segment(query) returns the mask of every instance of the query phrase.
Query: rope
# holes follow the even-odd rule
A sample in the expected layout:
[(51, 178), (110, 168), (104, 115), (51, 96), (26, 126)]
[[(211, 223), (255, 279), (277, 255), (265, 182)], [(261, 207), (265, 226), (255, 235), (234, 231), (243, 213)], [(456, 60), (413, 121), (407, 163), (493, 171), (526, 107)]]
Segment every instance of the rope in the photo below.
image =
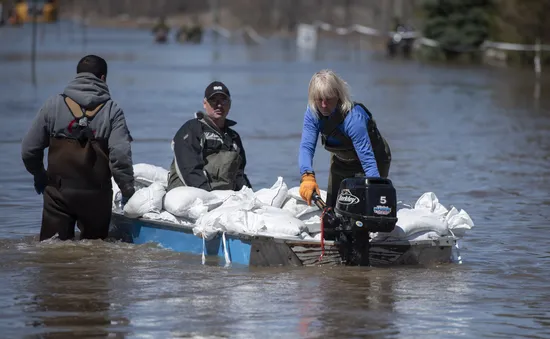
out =
[(231, 260), (227, 249), (226, 232), (223, 232), (222, 234), (223, 248), (225, 260), (225, 267), (229, 267), (231, 264)]
[(204, 233), (202, 236), (203, 242), (202, 259), (202, 265), (205, 265), (206, 261), (205, 252), (205, 238)]
[(206, 264), (206, 240), (203, 233), (202, 238), (202, 263), (203, 265)]
[(321, 222), (320, 226), (321, 236), (320, 242), (321, 240), (321, 254), (318, 260), (321, 262), (324, 256), (325, 251), (324, 232), (324, 218), (329, 209), (327, 206), (326, 208), (324, 208), (322, 213), (321, 216)]

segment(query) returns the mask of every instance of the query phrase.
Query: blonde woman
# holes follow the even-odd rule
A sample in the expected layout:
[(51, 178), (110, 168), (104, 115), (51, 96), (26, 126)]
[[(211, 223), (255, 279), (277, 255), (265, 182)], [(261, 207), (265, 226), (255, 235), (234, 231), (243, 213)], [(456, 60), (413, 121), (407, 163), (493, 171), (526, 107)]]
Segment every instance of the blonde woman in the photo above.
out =
[(301, 178), (300, 195), (310, 205), (314, 190), (319, 194), (319, 189), (312, 166), (315, 150), (319, 134), (324, 148), (331, 153), (331, 160), (326, 202), (329, 207), (334, 207), (341, 181), (346, 178), (362, 175), (369, 177), (387, 177), (391, 160), (391, 154), (387, 144), (380, 134), (370, 113), (362, 104), (353, 102), (350, 95), (347, 83), (331, 70), (321, 70), (313, 75), (309, 84), (308, 97), (308, 105), (305, 113), (299, 155), (299, 162)]

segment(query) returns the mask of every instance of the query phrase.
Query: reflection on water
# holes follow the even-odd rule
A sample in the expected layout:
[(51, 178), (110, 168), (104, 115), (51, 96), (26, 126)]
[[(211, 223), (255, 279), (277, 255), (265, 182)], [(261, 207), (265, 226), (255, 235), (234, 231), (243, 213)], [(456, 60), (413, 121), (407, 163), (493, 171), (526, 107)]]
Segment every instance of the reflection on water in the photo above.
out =
[(107, 331), (111, 325), (129, 324), (128, 320), (124, 318), (112, 320), (108, 313), (110, 309), (109, 286), (109, 275), (101, 271), (97, 266), (91, 269), (84, 269), (80, 267), (72, 270), (70, 266), (71, 262), (62, 261), (54, 264), (46, 262), (38, 262), (40, 267), (34, 281), (29, 286), (29, 292), (34, 294), (31, 305), (27, 305), (26, 311), (33, 314), (33, 326), (38, 327), (51, 334), (62, 333), (69, 329), (76, 335), (85, 334), (98, 336), (107, 335)]
[[(544, 74), (538, 82), (531, 71), (476, 66), (424, 64), (415, 61), (387, 60), (377, 53), (350, 47), (349, 42), (322, 40), (319, 50), (297, 51), (293, 39), (275, 38), (262, 45), (244, 47), (239, 41), (215, 40), (208, 34), (203, 45), (153, 44), (148, 31), (89, 28), (84, 46), (82, 31), (65, 23), (57, 28), (47, 31), (38, 47), (37, 88), (32, 87), (29, 61), (30, 41), (27, 29), (2, 28), (0, 103), (1, 124), (0, 157), (0, 287), (0, 329), (5, 337), (73, 337), (84, 336), (166, 338), (177, 337), (327, 337), (412, 338), (550, 337), (547, 282), (550, 277), (550, 254), (548, 250), (550, 155), (550, 79)], [(233, 102), (230, 117), (235, 119), (247, 152), (247, 171), (255, 189), (271, 186), (280, 175), (290, 187), (298, 185), (297, 155), (309, 79), (314, 72), (325, 67), (336, 69), (350, 84), (355, 99), (364, 102), (374, 114), (381, 130), (390, 142), (394, 157), (391, 174), (400, 201), (413, 202), (425, 191), (434, 191), (444, 205), (466, 209), (477, 225), (460, 244), (464, 265), (445, 265), (427, 268), (405, 267), (387, 269), (347, 268), (266, 269), (224, 268), (214, 263), (202, 267), (200, 257), (171, 252), (152, 244), (144, 246), (105, 242), (37, 243), (42, 202), (20, 160), (20, 141), (34, 115), (47, 97), (61, 91), (74, 74), (76, 63), (83, 53), (97, 53), (108, 58), (110, 91), (124, 109), (132, 133), (134, 161), (168, 167), (172, 158), (170, 140), (180, 126), (200, 108), (205, 85), (218, 78), (231, 88)], [(328, 154), (319, 146), (313, 163), (321, 186), (327, 186)]]

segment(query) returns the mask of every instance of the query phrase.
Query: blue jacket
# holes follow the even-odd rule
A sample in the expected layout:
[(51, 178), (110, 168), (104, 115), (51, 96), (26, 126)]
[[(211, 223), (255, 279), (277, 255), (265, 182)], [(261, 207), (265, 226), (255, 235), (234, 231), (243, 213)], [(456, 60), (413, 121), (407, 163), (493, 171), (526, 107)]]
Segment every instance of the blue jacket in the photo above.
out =
[[(347, 115), (343, 123), (337, 128), (351, 139), (362, 166), (365, 175), (371, 177), (380, 177), (367, 129), (367, 125), (369, 118), (368, 114), (357, 104)], [(299, 166), (301, 175), (308, 171), (313, 171), (312, 165), (319, 134), (323, 127), (325, 121), (318, 118), (318, 115), (310, 110), (309, 105), (305, 113), (301, 140), (299, 152)], [(327, 141), (327, 145), (332, 146), (337, 146), (336, 142), (333, 138), (329, 137)], [(331, 114), (335, 114), (336, 111)]]

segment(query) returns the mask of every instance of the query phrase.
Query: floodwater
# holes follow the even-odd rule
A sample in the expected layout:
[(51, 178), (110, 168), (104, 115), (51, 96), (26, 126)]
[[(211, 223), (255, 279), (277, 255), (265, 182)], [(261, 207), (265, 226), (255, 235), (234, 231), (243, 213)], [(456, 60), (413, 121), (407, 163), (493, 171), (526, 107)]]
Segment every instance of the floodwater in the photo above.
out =
[[(275, 38), (257, 47), (210, 37), (201, 45), (154, 45), (148, 31), (121, 29), (81, 29), (68, 23), (40, 31), (35, 88), (30, 70), (30, 28), (0, 28), (0, 156), (0, 331), (2, 338), (57, 338), (96, 337), (129, 338), (220, 337), (243, 338), (355, 338), (550, 338), (550, 182), (550, 83), (548, 76), (536, 81), (532, 71), (483, 66), (427, 64), (416, 61), (387, 60), (379, 53), (349, 50), (344, 43), (323, 41), (317, 53), (298, 52), (293, 42)], [(89, 52), (104, 56), (110, 64), (108, 82), (114, 98), (123, 106), (133, 137), (134, 163), (146, 162), (167, 168), (171, 160), (170, 140), (182, 123), (200, 109), (204, 87), (215, 78), (225, 82), (233, 94), (232, 118), (236, 120), (248, 155), (247, 171), (255, 189), (271, 186), (280, 175), (291, 187), (299, 184), (297, 157), (309, 78), (317, 69), (333, 68), (349, 82), (355, 99), (368, 105), (393, 148), (391, 176), (401, 201), (414, 202), (423, 192), (434, 191), (444, 205), (465, 209), (477, 224), (460, 243), (463, 263), (431, 267), (361, 268), (286, 268), (252, 269), (201, 263), (201, 257), (171, 252), (153, 244), (138, 246), (113, 242), (37, 242), (42, 202), (20, 160), (20, 142), (34, 115), (48, 96), (60, 93), (74, 74), (78, 59)], [(328, 153), (318, 147), (314, 165), (321, 183), (326, 185), (328, 165)]]

